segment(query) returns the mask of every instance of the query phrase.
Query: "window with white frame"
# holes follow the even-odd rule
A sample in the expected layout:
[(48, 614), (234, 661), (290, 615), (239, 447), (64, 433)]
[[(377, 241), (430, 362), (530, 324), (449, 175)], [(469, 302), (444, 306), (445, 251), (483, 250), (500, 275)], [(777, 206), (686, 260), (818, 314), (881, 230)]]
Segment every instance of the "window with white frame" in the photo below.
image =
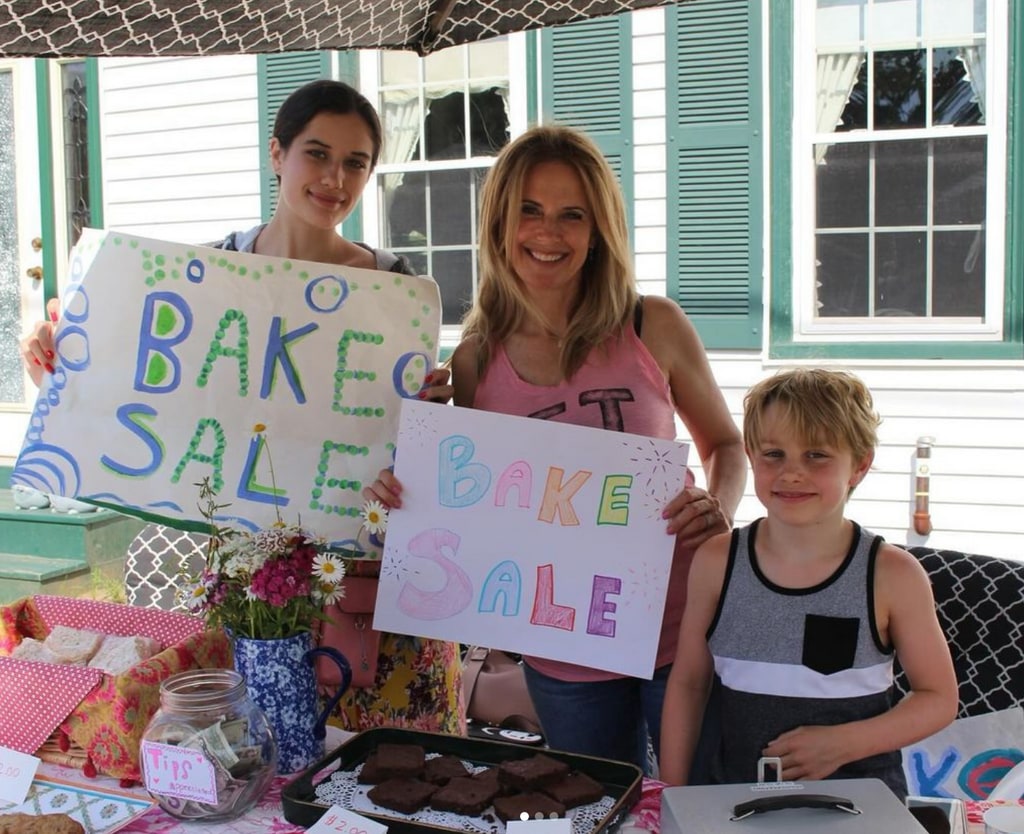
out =
[(509, 38), (499, 38), (480, 43), (448, 48), (423, 58), (407, 52), (377, 52), (369, 72), (363, 64), (364, 91), (376, 86), (385, 139), (383, 154), (377, 169), (376, 211), (382, 246), (408, 258), (417, 272), (433, 276), (441, 288), (443, 325), (458, 325), (473, 299), (477, 277), (477, 209), (479, 188), (498, 151), (509, 141), (513, 124), (510, 94)]
[[(848, 339), (853, 332), (861, 339), (999, 339), (1003, 320), (1003, 223), (1006, 170), (1006, 0), (816, 0), (814, 7), (797, 1), (794, 169), (794, 306), (797, 340)], [(813, 43), (813, 55), (799, 45)]]

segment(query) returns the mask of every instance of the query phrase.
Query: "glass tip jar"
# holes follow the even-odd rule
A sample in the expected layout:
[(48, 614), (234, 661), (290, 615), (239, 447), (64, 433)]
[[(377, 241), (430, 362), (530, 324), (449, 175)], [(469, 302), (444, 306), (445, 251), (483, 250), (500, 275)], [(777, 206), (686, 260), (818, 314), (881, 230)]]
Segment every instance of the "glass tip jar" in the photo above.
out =
[(140, 746), (140, 761), (145, 786), (162, 809), (178, 819), (213, 821), (238, 817), (256, 805), (276, 773), (277, 747), (273, 732), (263, 712), (250, 698), (245, 681), (236, 671), (227, 669), (195, 669), (169, 676), (160, 685), (160, 705), (146, 729)]

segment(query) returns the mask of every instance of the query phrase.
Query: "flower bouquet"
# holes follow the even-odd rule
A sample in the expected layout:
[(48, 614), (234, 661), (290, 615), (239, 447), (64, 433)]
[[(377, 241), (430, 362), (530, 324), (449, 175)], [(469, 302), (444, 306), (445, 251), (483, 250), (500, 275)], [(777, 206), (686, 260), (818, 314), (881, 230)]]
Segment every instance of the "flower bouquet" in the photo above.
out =
[[(327, 606), (343, 596), (344, 563), (338, 555), (323, 551), (323, 541), (296, 525), (282, 524), (255, 532), (215, 528), (210, 537), (205, 568), (186, 588), (186, 606), (193, 612), (204, 616), (209, 625), (223, 627), (236, 637), (259, 639), (277, 639), (315, 630)], [(225, 505), (217, 505), (208, 481), (200, 484), (200, 497), (208, 503), (204, 514), (208, 519)]]
[[(235, 669), (244, 679), (250, 695), (274, 727), (279, 773), (294, 773), (322, 754), (326, 718), (352, 678), (348, 660), (332, 649), (315, 646), (315, 635), (329, 618), (324, 609), (343, 597), (344, 564), (341, 555), (325, 550), (324, 541), (298, 526), (285, 524), (280, 517), (272, 527), (254, 532), (221, 527), (215, 521), (226, 505), (218, 503), (209, 479), (199, 484), (200, 511), (211, 527), (205, 566), (198, 575), (189, 579), (184, 590), (187, 608), (203, 617), (209, 627), (224, 629), (232, 639)], [(346, 682), (326, 709), (319, 709), (312, 659), (325, 654), (338, 668), (340, 679)], [(254, 428), (269, 457), (261, 423)]]

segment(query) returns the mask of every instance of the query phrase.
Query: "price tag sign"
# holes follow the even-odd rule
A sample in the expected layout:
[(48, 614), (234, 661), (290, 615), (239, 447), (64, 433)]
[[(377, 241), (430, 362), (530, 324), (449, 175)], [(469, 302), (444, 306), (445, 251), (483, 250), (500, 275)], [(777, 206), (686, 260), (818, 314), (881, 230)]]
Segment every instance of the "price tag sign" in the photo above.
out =
[(24, 802), (40, 762), (39, 758), (7, 748), (0, 747), (0, 804), (9, 804), (19, 805)]
[(547, 819), (511, 820), (506, 824), (506, 834), (572, 834), (572, 821), (568, 818)]
[(353, 811), (335, 805), (330, 808), (314, 825), (307, 830), (307, 834), (385, 834), (388, 830), (387, 826), (363, 816)]

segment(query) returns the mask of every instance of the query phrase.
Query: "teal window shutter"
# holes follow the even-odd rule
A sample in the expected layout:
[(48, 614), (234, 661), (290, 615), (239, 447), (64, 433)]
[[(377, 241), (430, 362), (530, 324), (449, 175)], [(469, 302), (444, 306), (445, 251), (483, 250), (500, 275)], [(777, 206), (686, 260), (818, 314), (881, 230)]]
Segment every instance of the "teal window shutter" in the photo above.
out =
[(633, 134), (631, 17), (628, 13), (542, 30), (541, 63), (543, 121), (572, 126), (584, 130), (598, 145), (618, 177), (623, 190), (627, 208), (627, 223), (632, 235), (633, 161)]
[(268, 149), (277, 110), (290, 93), (303, 84), (321, 78), (331, 78), (331, 67), (330, 54), (326, 52), (305, 52), (299, 53), (262, 54), (257, 58), (258, 99), (260, 138), (262, 144), (260, 170), (261, 174), (261, 214), (265, 223), (272, 216), (278, 195), (278, 183), (270, 163)]
[(762, 340), (763, 225), (763, 162), (760, 91), (761, 59), (760, 5), (743, 0), (704, 0), (670, 6), (666, 12), (667, 106), (667, 208), (668, 270), (667, 293), (687, 312), (708, 348), (729, 349), (761, 348)]

